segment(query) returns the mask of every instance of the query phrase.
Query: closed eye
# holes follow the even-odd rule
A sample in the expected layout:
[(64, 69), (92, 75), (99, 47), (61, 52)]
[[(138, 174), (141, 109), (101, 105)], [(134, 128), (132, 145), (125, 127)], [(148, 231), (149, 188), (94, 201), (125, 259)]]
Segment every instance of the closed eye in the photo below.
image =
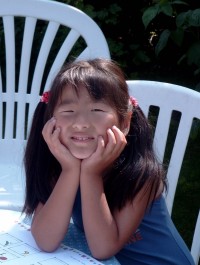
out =
[(104, 112), (104, 110), (100, 109), (92, 109), (92, 111), (97, 112)]
[(70, 115), (74, 113), (74, 111), (72, 110), (62, 110), (57, 113), (60, 113), (62, 115)]

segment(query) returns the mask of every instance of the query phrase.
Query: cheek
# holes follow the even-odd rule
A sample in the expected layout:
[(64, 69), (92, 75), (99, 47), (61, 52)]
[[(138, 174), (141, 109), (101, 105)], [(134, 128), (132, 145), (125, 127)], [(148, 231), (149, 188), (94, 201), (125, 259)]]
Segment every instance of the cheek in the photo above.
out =
[(112, 130), (112, 126), (115, 126), (121, 130), (120, 128), (122, 127), (120, 125), (117, 118), (115, 117), (110, 117), (112, 118), (108, 119), (106, 123), (105, 124), (105, 120), (102, 125), (101, 123), (101, 126), (100, 126), (102, 134), (101, 135), (103, 138), (106, 144), (107, 144), (108, 140), (108, 137), (107, 130), (110, 129)]
[(56, 120), (56, 127), (60, 127), (61, 129), (65, 127), (67, 124), (67, 119), (65, 117), (55, 116)]

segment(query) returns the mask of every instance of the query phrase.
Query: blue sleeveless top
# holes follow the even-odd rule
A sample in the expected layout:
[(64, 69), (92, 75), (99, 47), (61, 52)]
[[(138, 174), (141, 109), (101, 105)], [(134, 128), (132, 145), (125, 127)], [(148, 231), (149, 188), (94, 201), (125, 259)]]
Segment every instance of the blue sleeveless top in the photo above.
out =
[[(115, 256), (121, 265), (195, 265), (192, 257), (189, 250), (183, 240), (179, 234), (172, 221), (167, 209), (164, 197), (160, 195), (160, 198), (155, 200), (153, 204), (151, 209), (146, 213), (140, 225), (137, 230), (132, 237), (131, 243), (125, 245)], [(72, 216), (74, 224), (84, 231), (83, 226), (81, 210), (81, 202), (80, 191), (78, 191), (74, 205), (73, 210)]]

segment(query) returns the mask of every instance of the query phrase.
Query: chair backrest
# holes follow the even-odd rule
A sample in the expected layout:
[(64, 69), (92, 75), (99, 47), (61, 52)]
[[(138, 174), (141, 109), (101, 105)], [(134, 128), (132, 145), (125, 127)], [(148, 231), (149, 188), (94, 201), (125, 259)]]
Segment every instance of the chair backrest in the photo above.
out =
[[(172, 84), (162, 82), (138, 80), (131, 81), (127, 81), (131, 95), (137, 98), (140, 106), (147, 117), (149, 117), (155, 126), (154, 141), (154, 147), (160, 161), (169, 161), (167, 174), (169, 189), (166, 197), (166, 201), (169, 212), (171, 215), (175, 193), (180, 172), (192, 125), (194, 121), (200, 119), (200, 93), (197, 92), (188, 88)], [(196, 224), (191, 251), (191, 252), (197, 265), (200, 254), (200, 242), (199, 238), (200, 234), (200, 213)], [(173, 140), (173, 143), (169, 149), (170, 144), (169, 139), (173, 137), (170, 131), (171, 126), (173, 126), (172, 119), (176, 119), (176, 133)]]
[(70, 60), (76, 60), (85, 58), (89, 59), (97, 57), (106, 58), (110, 58), (109, 49), (105, 38), (102, 32), (96, 23), (87, 15), (81, 11), (71, 6), (50, 0), (0, 0), (0, 207), (15, 209), (21, 208), (24, 197), (22, 186), (24, 181), (22, 162), (24, 147), (33, 113), (42, 92), (48, 89), (53, 78), (65, 61)]

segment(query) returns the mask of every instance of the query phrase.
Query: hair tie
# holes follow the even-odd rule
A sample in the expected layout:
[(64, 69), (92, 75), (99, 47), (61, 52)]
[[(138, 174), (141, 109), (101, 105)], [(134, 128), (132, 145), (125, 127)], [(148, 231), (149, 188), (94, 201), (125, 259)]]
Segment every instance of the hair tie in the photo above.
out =
[(50, 93), (51, 92), (47, 91), (43, 93), (40, 99), (40, 102), (43, 102), (47, 104), (49, 101)]
[(132, 106), (137, 107), (138, 106), (138, 102), (137, 99), (131, 96), (130, 97), (129, 99)]

